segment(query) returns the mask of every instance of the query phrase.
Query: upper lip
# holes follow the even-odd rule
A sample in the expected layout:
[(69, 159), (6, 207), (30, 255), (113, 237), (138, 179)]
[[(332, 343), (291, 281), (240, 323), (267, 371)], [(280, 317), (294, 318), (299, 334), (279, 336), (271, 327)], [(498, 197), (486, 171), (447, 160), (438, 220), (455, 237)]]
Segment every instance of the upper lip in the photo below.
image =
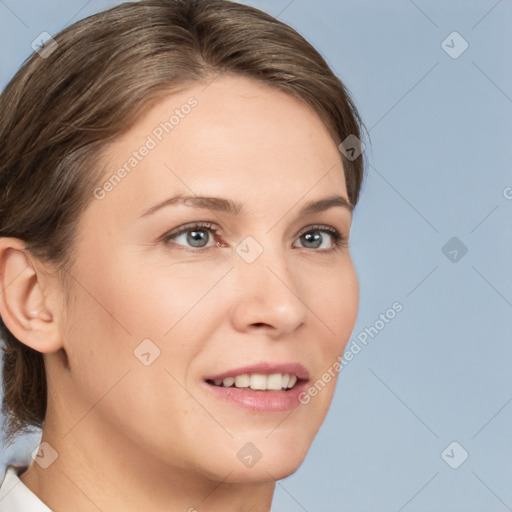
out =
[(301, 364), (292, 362), (279, 364), (267, 362), (258, 363), (228, 370), (221, 373), (205, 377), (205, 380), (222, 380), (228, 377), (233, 377), (245, 374), (259, 374), (268, 375), (280, 373), (281, 374), (292, 374), (296, 375), (298, 379), (309, 380), (309, 375), (308, 370)]

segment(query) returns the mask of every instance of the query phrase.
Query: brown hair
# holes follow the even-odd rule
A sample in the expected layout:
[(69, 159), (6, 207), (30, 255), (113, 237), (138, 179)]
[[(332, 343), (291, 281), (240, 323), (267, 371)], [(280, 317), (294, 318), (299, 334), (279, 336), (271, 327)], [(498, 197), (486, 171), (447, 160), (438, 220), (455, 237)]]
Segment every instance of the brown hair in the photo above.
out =
[[(15, 237), (25, 242), (27, 250), (40, 260), (64, 267), (71, 262), (74, 237), (81, 214), (93, 196), (92, 191), (101, 178), (99, 160), (101, 149), (127, 130), (150, 103), (192, 82), (209, 80), (222, 73), (242, 75), (280, 89), (308, 103), (322, 119), (337, 145), (351, 134), (360, 139), (361, 120), (344, 86), (315, 49), (293, 29), (260, 10), (226, 0), (144, 0), (125, 3), (77, 22), (53, 37), (55, 41), (32, 55), (3, 91), (0, 100), (0, 237)], [(47, 385), (43, 355), (17, 340), (0, 319), (0, 335), (3, 339), (3, 395), (2, 412), (7, 416), (4, 429), (11, 442), (17, 433), (43, 427), (47, 402)], [(341, 153), (349, 199), (356, 206), (363, 175), (362, 157), (350, 160)]]

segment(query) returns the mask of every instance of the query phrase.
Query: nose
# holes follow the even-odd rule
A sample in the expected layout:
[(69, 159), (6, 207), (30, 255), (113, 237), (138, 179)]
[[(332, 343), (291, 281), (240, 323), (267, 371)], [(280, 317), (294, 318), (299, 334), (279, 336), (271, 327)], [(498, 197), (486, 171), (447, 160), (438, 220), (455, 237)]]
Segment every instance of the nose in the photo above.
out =
[(241, 258), (237, 258), (234, 271), (236, 275), (236, 289), (240, 291), (236, 296), (235, 305), (232, 311), (232, 323), (239, 332), (253, 332), (264, 331), (269, 336), (276, 338), (282, 337), (294, 332), (305, 322), (308, 311), (305, 298), (301, 296), (305, 290), (299, 286), (301, 281), (296, 270), (286, 260), (285, 250), (281, 248), (272, 249), (265, 247), (262, 254), (252, 263), (248, 263)]

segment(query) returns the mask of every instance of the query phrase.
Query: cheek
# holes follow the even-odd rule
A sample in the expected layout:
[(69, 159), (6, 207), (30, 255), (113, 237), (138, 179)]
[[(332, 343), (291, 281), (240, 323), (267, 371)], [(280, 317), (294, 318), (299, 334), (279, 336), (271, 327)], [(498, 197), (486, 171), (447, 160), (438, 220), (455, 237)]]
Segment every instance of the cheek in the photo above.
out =
[[(200, 296), (200, 285), (192, 286), (190, 291), (179, 293), (184, 287), (182, 280), (163, 280), (161, 274), (157, 276), (126, 267), (99, 264), (86, 267), (82, 260), (82, 267), (73, 271), (76, 280), (72, 292), (73, 296), (63, 334), (70, 366), (74, 400), (71, 413), (78, 420), (94, 405), (94, 413), (107, 419), (135, 438), (147, 435), (147, 426), (163, 417), (170, 426), (178, 411), (178, 417), (186, 418), (189, 413), (189, 397), (166, 370), (180, 382), (184, 382), (189, 362), (201, 348), (194, 345), (194, 334), (186, 333), (187, 317), (172, 328)], [(145, 345), (145, 352), (150, 351), (151, 365), (145, 366), (134, 352), (146, 338), (153, 341), (159, 353), (153, 361), (154, 347)], [(86, 429), (92, 420), (91, 414), (81, 427)], [(208, 283), (203, 283), (202, 294)]]
[[(220, 313), (221, 305), (215, 285), (226, 271), (212, 267), (201, 271), (198, 265), (182, 265), (163, 262), (140, 265), (130, 258), (117, 256), (114, 261), (104, 262), (100, 265), (82, 266), (80, 278), (87, 286), (88, 292), (78, 286), (76, 310), (71, 321), (70, 341), (70, 360), (75, 363), (74, 376), (81, 384), (83, 393), (92, 398), (99, 397), (127, 371), (132, 371), (122, 386), (129, 386), (137, 374), (135, 381), (141, 383), (128, 392), (122, 402), (130, 396), (134, 404), (125, 408), (146, 410), (149, 416), (163, 410), (151, 403), (159, 400), (157, 389), (169, 389), (174, 391), (166, 400), (175, 402), (175, 407), (188, 398), (166, 371), (170, 372), (179, 382), (186, 382), (195, 357), (202, 352), (210, 331), (214, 331), (219, 318), (227, 318)], [(136, 357), (149, 352), (152, 363), (147, 367)], [(150, 401), (143, 392), (143, 387), (153, 390)], [(94, 373), (83, 369), (95, 368)]]
[[(219, 283), (226, 269), (210, 264), (171, 264), (165, 261), (148, 265), (144, 270), (132, 269), (133, 287), (137, 289), (136, 298), (124, 300), (121, 315), (125, 316), (133, 329), (140, 336), (148, 337), (152, 335), (168, 346), (172, 343), (172, 351), (178, 353), (182, 350), (189, 353), (199, 351), (201, 347), (194, 342), (203, 338), (203, 331), (208, 331), (208, 326), (214, 323), (219, 315), (222, 305), (219, 301)], [(200, 313), (206, 308), (206, 313)]]
[(339, 303), (339, 308), (340, 314), (337, 328), (347, 342), (354, 328), (357, 318), (359, 303), (359, 286), (357, 276), (351, 261), (347, 270), (342, 277), (340, 286), (338, 291), (339, 297), (338, 302), (333, 302), (331, 307), (335, 310), (335, 305)]
[(325, 325), (322, 349), (321, 362), (316, 382), (311, 382), (311, 386), (307, 391), (306, 400), (315, 412), (312, 416), (316, 416), (322, 422), (332, 401), (339, 376), (339, 361), (347, 345), (354, 328), (357, 317), (359, 297), (359, 289), (357, 277), (351, 260), (347, 260), (339, 268), (338, 272), (333, 273), (330, 280), (324, 282), (317, 307), (318, 315), (323, 321)]
[(213, 266), (206, 271), (198, 265), (190, 264), (177, 264), (161, 258), (142, 258), (136, 253), (125, 252), (113, 254), (111, 250), (104, 250), (102, 260), (87, 261), (83, 260), (78, 272), (80, 279), (88, 293), (79, 292), (82, 307), (86, 305), (92, 315), (97, 317), (102, 332), (108, 332), (116, 337), (123, 333), (134, 341), (146, 338), (160, 338), (172, 335), (172, 330), (191, 314), (193, 309), (222, 274)]
[[(347, 258), (336, 270), (322, 276), (321, 285), (316, 287), (317, 292), (314, 311), (325, 328), (326, 335), (325, 339), (332, 340), (326, 348), (330, 355), (340, 355), (348, 342), (356, 322), (359, 302), (359, 289), (357, 277), (352, 261)], [(313, 290), (313, 283), (308, 284)]]

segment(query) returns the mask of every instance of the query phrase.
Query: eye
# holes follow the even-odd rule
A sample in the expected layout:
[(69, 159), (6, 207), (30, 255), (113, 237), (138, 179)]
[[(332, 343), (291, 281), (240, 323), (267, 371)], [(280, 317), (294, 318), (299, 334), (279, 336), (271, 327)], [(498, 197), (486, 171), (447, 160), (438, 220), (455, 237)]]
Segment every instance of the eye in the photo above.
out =
[[(215, 237), (221, 236), (221, 229), (216, 225), (209, 222), (196, 222), (181, 226), (166, 234), (163, 238), (165, 243), (169, 245), (180, 246), (183, 250), (196, 249), (189, 252), (202, 252), (202, 250), (208, 250), (215, 246), (222, 247), (223, 243), (219, 241), (209, 244), (210, 241), (214, 242)], [(331, 252), (348, 245), (345, 237), (337, 230), (331, 226), (321, 225), (314, 225), (307, 227), (300, 232), (297, 239), (303, 244), (302, 248), (308, 249), (312, 249), (316, 252), (325, 253)]]
[[(333, 251), (341, 247), (347, 247), (347, 240), (339, 231), (332, 227), (323, 225), (315, 225), (313, 226), (309, 226), (299, 234), (298, 240), (305, 244), (305, 248), (312, 249), (323, 249), (316, 252), (328, 252)], [(331, 239), (331, 244), (329, 244), (329, 236)], [(326, 238), (325, 234), (330, 235)], [(325, 246), (325, 242), (327, 242), (327, 247)]]
[[(208, 248), (207, 243), (213, 238), (209, 235), (212, 233), (219, 235), (220, 229), (215, 225), (208, 222), (199, 222), (190, 224), (184, 225), (169, 233), (164, 237), (166, 242), (171, 242), (177, 245), (182, 245), (192, 247), (198, 249)], [(181, 242), (178, 238), (182, 237)]]

